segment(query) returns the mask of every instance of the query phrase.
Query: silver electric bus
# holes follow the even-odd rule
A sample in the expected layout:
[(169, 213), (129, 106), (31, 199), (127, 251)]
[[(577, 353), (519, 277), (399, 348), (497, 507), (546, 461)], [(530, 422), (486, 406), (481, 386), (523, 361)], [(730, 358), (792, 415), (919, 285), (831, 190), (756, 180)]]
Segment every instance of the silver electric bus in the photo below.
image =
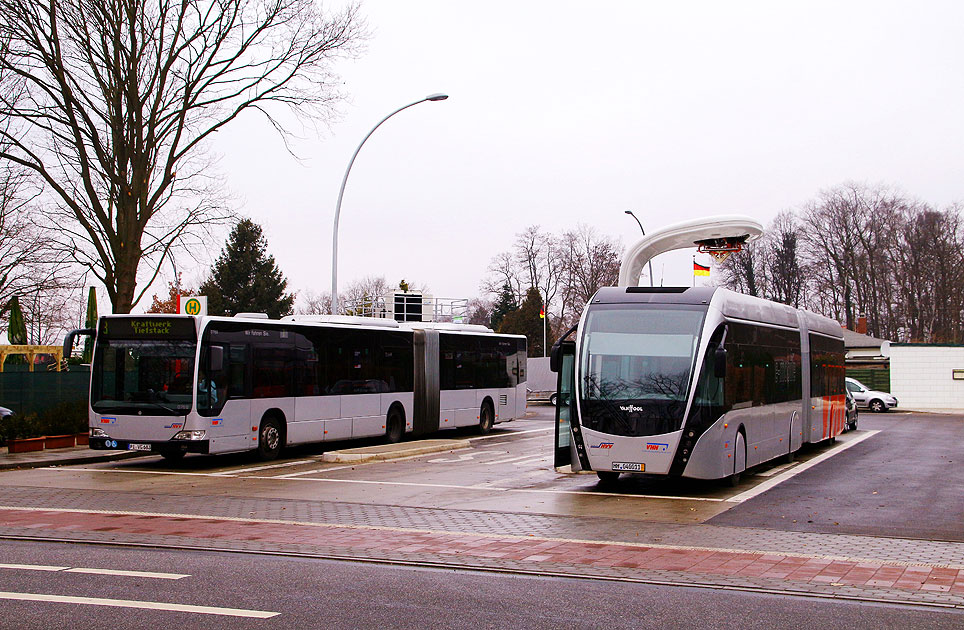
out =
[(484, 327), (441, 323), (399, 322), (387, 319), (338, 316), (292, 316), (279, 321), (253, 316), (228, 318), (172, 315), (112, 315), (100, 317), (96, 330), (71, 331), (64, 343), (68, 354), (77, 335), (95, 335), (89, 402), (90, 448), (149, 451), (174, 460), (188, 453), (222, 453), (255, 450), (262, 459), (274, 459), (285, 445), (381, 436), (394, 443), (408, 433), (419, 435), (447, 428), (474, 426), (487, 433), (494, 425), (526, 414), (526, 337), (496, 334)]
[(555, 466), (571, 464), (574, 470), (594, 470), (603, 481), (613, 481), (623, 472), (737, 481), (745, 469), (779, 457), (791, 458), (803, 444), (833, 439), (844, 430), (845, 418), (844, 352), (841, 327), (832, 320), (807, 311), (718, 288), (621, 287), (600, 289), (585, 309), (578, 326), (566, 334), (553, 348), (551, 363), (558, 376)]

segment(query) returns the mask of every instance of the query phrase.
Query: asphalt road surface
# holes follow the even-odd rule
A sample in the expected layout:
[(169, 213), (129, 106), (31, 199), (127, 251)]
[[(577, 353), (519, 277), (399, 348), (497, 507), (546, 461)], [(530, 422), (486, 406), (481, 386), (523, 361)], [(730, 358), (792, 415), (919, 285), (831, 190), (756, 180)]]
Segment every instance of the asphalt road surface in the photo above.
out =
[(711, 519), (712, 524), (812, 532), (841, 533), (964, 542), (964, 420), (960, 416), (904, 413), (872, 414), (864, 411), (859, 418), (860, 430), (878, 432), (847, 451)]
[(390, 628), (395, 629), (472, 628), (554, 629), (563, 628), (699, 628), (703, 629), (746, 628), (750, 618), (756, 627), (822, 630), (828, 627), (960, 629), (964, 620), (962, 612), (716, 590), (625, 583), (399, 567), (384, 565), (220, 553), (207, 553), (5, 541), (0, 568), (0, 628), (32, 629), (157, 628)]

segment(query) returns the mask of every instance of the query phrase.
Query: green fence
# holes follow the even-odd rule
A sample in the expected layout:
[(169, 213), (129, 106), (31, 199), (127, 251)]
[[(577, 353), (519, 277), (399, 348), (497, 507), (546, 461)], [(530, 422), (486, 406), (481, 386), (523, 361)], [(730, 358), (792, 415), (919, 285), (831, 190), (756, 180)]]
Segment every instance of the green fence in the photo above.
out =
[(886, 392), (890, 393), (890, 368), (871, 368), (851, 367), (847, 366), (845, 372), (847, 377), (854, 378), (870, 389)]
[(0, 372), (0, 406), (9, 408), (18, 414), (41, 413), (45, 410), (66, 402), (87, 401), (90, 373), (86, 370), (75, 369), (67, 372)]

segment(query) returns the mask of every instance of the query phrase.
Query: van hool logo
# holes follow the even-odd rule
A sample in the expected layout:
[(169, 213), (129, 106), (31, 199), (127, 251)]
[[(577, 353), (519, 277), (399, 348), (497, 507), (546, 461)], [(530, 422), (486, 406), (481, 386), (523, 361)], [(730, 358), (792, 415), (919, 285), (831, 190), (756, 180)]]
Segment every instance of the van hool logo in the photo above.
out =
[(641, 407), (633, 405), (626, 406), (619, 406), (620, 410), (631, 413), (642, 412), (644, 409)]

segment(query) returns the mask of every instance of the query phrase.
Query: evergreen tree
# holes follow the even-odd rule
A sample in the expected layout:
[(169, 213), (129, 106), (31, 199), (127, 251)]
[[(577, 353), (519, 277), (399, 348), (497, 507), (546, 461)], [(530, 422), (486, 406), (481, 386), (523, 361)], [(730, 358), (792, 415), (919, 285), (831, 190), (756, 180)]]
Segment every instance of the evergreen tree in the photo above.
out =
[[(540, 357), (544, 355), (543, 344), (543, 320), (540, 316), (543, 306), (543, 301), (539, 290), (533, 287), (528, 290), (525, 298), (519, 308), (505, 315), (498, 332), (508, 334), (519, 334), (527, 336), (528, 356), (533, 357)], [(547, 340), (547, 344), (551, 345), (553, 341), (551, 337)]]
[(273, 318), (278, 318), (291, 314), (295, 295), (285, 292), (287, 281), (277, 266), (273, 257), (267, 254), (267, 241), (260, 226), (248, 219), (243, 219), (233, 229), (226, 245), (214, 266), (211, 277), (200, 286), (199, 293), (208, 297), (208, 312), (213, 315), (232, 315), (242, 312), (262, 312)]
[(14, 295), (10, 300), (7, 309), (9, 313), (8, 332), (8, 339), (10, 344), (15, 345), (26, 345), (28, 342), (27, 330), (22, 310), (20, 305), (18, 296)]
[(516, 301), (512, 289), (508, 284), (504, 284), (498, 299), (492, 309), (490, 321), (490, 328), (496, 331), (500, 330), (503, 320), (508, 313), (518, 310), (519, 306)]

